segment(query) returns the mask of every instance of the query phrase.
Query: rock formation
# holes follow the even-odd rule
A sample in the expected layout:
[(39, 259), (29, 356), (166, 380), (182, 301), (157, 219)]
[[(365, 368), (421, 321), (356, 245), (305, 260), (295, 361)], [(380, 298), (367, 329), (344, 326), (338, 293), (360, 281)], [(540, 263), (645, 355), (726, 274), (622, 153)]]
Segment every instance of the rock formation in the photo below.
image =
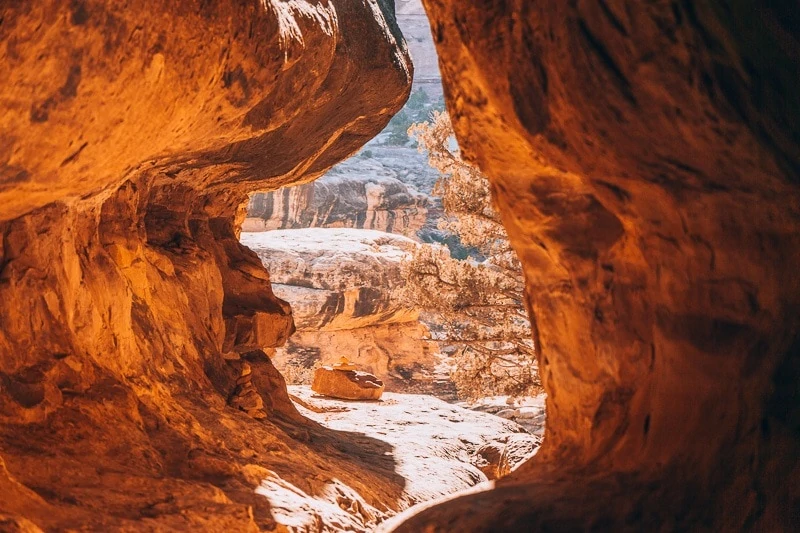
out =
[(270, 273), (276, 295), (291, 304), (297, 330), (284, 347), (277, 350), (272, 360), (281, 371), (291, 374), (297, 369), (311, 369), (316, 364), (332, 364), (345, 356), (386, 382), (389, 391), (426, 392), (442, 395), (450, 392), (450, 385), (438, 381), (434, 371), (438, 362), (436, 345), (424, 340), (430, 335), (419, 319), (419, 310), (407, 307), (395, 294), (404, 283), (400, 265), (418, 244), (405, 237), (369, 230), (312, 228), (254, 233), (242, 233), (241, 241), (256, 252)]
[(796, 90), (800, 35), (795, 5), (751, 2), (538, 1), (496, 2), (424, 0), (434, 32), (450, 111), (463, 153), (489, 176), (510, 237), (524, 265), (548, 403), (546, 435), (540, 454), (487, 491), (454, 499), (410, 518), (398, 531), (547, 530), (797, 530), (800, 499), (800, 395), (800, 277), (795, 273), (800, 256), (800, 93)]
[(337, 368), (337, 365), (319, 367), (315, 372), (311, 387), (314, 392), (328, 397), (351, 400), (379, 400), (385, 387), (383, 382), (374, 375), (356, 370), (355, 365), (350, 369)]
[[(249, 192), (313, 180), (380, 130), (409, 94), (411, 75), (409, 58), (388, 3), (225, 0), (214, 2), (63, 0), (4, 2), (0, 8), (0, 95), (0, 456), (0, 520), (5, 528), (82, 529), (271, 530), (277, 527), (268, 499), (253, 491), (269, 473), (313, 493), (345, 484), (384, 513), (404, 504), (396, 496), (402, 485), (389, 466), (379, 469), (357, 463), (331, 446), (342, 438), (307, 421), (295, 411), (268, 356), (293, 330), (291, 308), (271, 292), (268, 274), (255, 254), (238, 243), (236, 225)], [(380, 517), (356, 518), (366, 528)]]
[[(426, 502), (458, 489), (466, 489), (486, 480), (485, 475), (469, 460), (477, 458), (476, 452), (486, 444), (500, 440), (505, 442), (516, 440), (529, 441), (533, 438), (521, 432), (521, 427), (506, 420), (453, 405), (428, 395), (385, 393), (380, 402), (356, 402), (332, 399), (314, 394), (307, 386), (288, 386), (289, 392), (298, 404), (298, 409), (305, 415), (332, 428), (354, 436), (360, 434), (373, 438), (385, 448), (376, 448), (371, 456), (361, 456), (362, 460), (376, 464), (390, 456), (394, 459), (396, 473), (406, 480), (402, 497), (419, 502)], [(294, 516), (305, 515), (306, 509), (297, 504), (284, 510)], [(364, 449), (352, 449), (353, 456), (363, 453)], [(295, 498), (295, 503), (305, 503)], [(277, 514), (285, 509), (275, 509)]]
[(532, 457), (538, 450), (541, 444), (541, 437), (535, 436), (525, 433), (517, 433), (515, 434), (503, 435), (480, 447), (474, 454), (474, 464), (491, 480), (498, 479), (509, 474), (517, 467)]
[(395, 0), (395, 8), (398, 24), (407, 40), (410, 54), (414, 64), (414, 90), (420, 88), (433, 97), (442, 95), (441, 76), (439, 70), (438, 60), (432, 38), (430, 26), (426, 13), (421, 0)]
[[(379, 515), (404, 506), (402, 479), (381, 441), (344, 437), (303, 420), (294, 410), (268, 355), (293, 330), (290, 309), (270, 291), (268, 275), (255, 255), (237, 243), (236, 218), (249, 192), (312, 180), (380, 130), (409, 92), (410, 66), (388, 2), (224, 0), (218, 2), (33, 0), (2, 3), (0, 18), (0, 207), (0, 521), (6, 529), (274, 530), (280, 526), (260, 488), (282, 483), (341, 505), (353, 527), (373, 528)], [(541, 453), (484, 492), (456, 498), (409, 518), (400, 531), (500, 529), (798, 530), (800, 439), (800, 280), (795, 271), (800, 258), (800, 120), (796, 74), (800, 38), (794, 4), (745, 1), (523, 1), (425, 0), (440, 55), (450, 112), (464, 153), (490, 176), (510, 236), (524, 264), (548, 402), (548, 423)], [(259, 421), (227, 404), (245, 361), (269, 419)]]
[[(445, 235), (436, 227), (442, 213), (439, 198), (428, 196), (439, 174), (427, 164), (427, 157), (412, 146), (400, 146), (386, 143), (387, 128), (370, 142), (357, 154), (336, 165), (322, 177), (314, 182), (267, 192), (257, 192), (252, 195), (242, 230), (248, 232), (314, 227), (347, 227), (371, 229), (400, 234), (413, 238), (441, 241)], [(414, 91), (424, 91), (429, 101), (416, 107), (410, 100), (403, 109), (409, 116), (409, 122), (399, 127), (404, 131), (413, 121), (424, 122), (433, 108), (442, 109), (443, 96), (437, 58), (426, 14), (420, 0), (396, 0), (395, 7), (397, 22), (407, 42), (414, 65)]]
[(314, 227), (371, 229), (404, 235), (413, 238), (426, 223), (427, 215), (428, 197), (387, 174), (387, 169), (372, 161), (371, 169), (363, 175), (354, 175), (333, 170), (320, 179), (308, 184), (285, 188), (267, 193), (256, 193), (251, 196), (242, 230), (247, 232)]

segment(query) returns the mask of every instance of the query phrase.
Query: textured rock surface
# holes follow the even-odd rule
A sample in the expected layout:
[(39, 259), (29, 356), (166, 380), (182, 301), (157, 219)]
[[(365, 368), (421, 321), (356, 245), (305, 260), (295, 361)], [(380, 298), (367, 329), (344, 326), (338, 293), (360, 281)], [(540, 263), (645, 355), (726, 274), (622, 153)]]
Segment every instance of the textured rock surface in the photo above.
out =
[[(427, 156), (418, 152), (415, 146), (402, 146), (387, 144), (388, 128), (372, 140), (357, 154), (336, 165), (316, 182), (270, 192), (253, 194), (248, 207), (248, 216), (242, 225), (243, 231), (259, 231), (311, 227), (350, 227), (375, 229), (427, 240), (442, 237), (436, 226), (441, 215), (440, 200), (429, 195), (439, 174), (427, 164)], [(437, 109), (443, 109), (443, 96), (437, 58), (428, 20), (420, 0), (396, 0), (395, 7), (397, 22), (407, 42), (414, 64), (414, 90), (423, 89), (431, 101), (426, 106), (435, 105)], [(403, 109), (416, 121), (426, 121), (429, 111), (407, 104)]]
[(540, 448), (542, 438), (525, 433), (521, 433), (502, 436), (478, 448), (474, 455), (474, 464), (491, 480), (498, 479), (507, 475), (517, 467), (532, 457)]
[(441, 76), (439, 70), (438, 60), (432, 38), (429, 22), (421, 0), (396, 0), (395, 7), (398, 23), (406, 38), (415, 69), (414, 76), (414, 89), (421, 88), (431, 95), (441, 95)]
[(414, 237), (426, 222), (428, 198), (402, 182), (388, 175), (388, 171), (378, 163), (370, 161), (368, 168), (362, 168), (357, 175), (333, 170), (320, 179), (311, 183), (266, 193), (256, 193), (251, 196), (248, 208), (248, 215), (241, 228), (244, 232), (314, 227), (371, 229)]
[(353, 329), (329, 331), (299, 330), (292, 336), (284, 347), (278, 348), (272, 359), (277, 368), (291, 377), (291, 371), (311, 370), (316, 365), (333, 364), (343, 355), (357, 363), (359, 368), (376, 375), (386, 383), (387, 390), (399, 392), (432, 394), (440, 398), (452, 399), (456, 396), (446, 368), (437, 368), (441, 363), (441, 355), (436, 344), (425, 340), (430, 334), (426, 326), (418, 321), (397, 323), (381, 324)]
[(417, 243), (404, 237), (371, 230), (310, 228), (306, 229), (241, 234), (241, 242), (257, 253), (269, 272), (274, 272), (271, 278), (276, 293), (293, 304), (295, 323), (300, 330), (331, 330), (352, 329), (376, 324), (410, 322), (418, 320), (418, 311), (402, 305), (393, 293), (404, 283), (400, 267), (402, 261), (409, 257)]
[(353, 370), (339, 370), (332, 367), (324, 366), (316, 369), (311, 388), (316, 393), (335, 398), (354, 400), (379, 400), (385, 387), (382, 381), (370, 373)]
[(545, 443), (536, 458), (499, 482), (494, 490), (459, 498), (424, 511), (398, 528), (402, 531), (648, 529), (795, 530), (800, 499), (800, 397), (797, 393), (800, 369), (800, 278), (795, 274), (800, 255), (799, 212), (800, 152), (796, 71), (800, 49), (796, 10), (789, 4), (768, 8), (756, 2), (524, 1), (495, 3), (471, 1), (425, 0), (436, 37), (450, 111), (463, 152), (489, 175), (510, 237), (525, 267), (544, 384), (549, 397)]
[(403, 504), (396, 498), (404, 484), (384, 457), (374, 465), (357, 464), (334, 448), (342, 441), (371, 447), (369, 440), (325, 430), (300, 417), (287, 398), (284, 382), (266, 356), (293, 331), (290, 307), (271, 292), (268, 275), (255, 254), (238, 243), (236, 225), (249, 192), (312, 180), (373, 136), (402, 104), (410, 88), (410, 64), (387, 3), (230, 0), (215, 2), (132, 1), (125, 2), (39, 0), (1, 3), (0, 34), (0, 250), (0, 488), (0, 512), (7, 523), (34, 523), (47, 530), (183, 529), (248, 531), (278, 527), (267, 499), (253, 492), (268, 476), (315, 494), (345, 484), (378, 513), (352, 516), (364, 529)]
[(399, 265), (418, 244), (405, 237), (369, 230), (311, 228), (307, 229), (249, 233), (242, 233), (240, 241), (255, 251), (270, 272), (274, 290), (277, 296), (291, 303), (297, 331), (282, 348), (277, 350), (273, 360), (280, 371), (289, 371), (288, 367), (311, 369), (314, 364), (334, 364), (341, 356), (345, 356), (386, 382), (389, 390), (423, 392), (449, 392), (449, 387), (438, 382), (434, 370), (438, 362), (436, 345), (424, 340), (430, 336), (425, 325), (420, 323), (418, 310), (402, 305), (395, 292), (404, 282)]

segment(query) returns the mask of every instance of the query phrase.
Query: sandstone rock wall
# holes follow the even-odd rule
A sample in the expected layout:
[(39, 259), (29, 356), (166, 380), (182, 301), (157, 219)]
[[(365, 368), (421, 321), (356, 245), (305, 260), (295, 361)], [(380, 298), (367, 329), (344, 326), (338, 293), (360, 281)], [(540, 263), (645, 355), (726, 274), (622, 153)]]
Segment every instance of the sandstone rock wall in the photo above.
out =
[(367, 175), (355, 175), (339, 173), (328, 173), (322, 178), (311, 183), (282, 189), (273, 192), (252, 194), (248, 207), (248, 214), (241, 228), (246, 232), (315, 227), (372, 229), (414, 237), (427, 221), (428, 197), (400, 181), (385, 174), (385, 169), (375, 164)]
[(431, 33), (429, 21), (421, 0), (396, 0), (395, 7), (398, 23), (408, 43), (409, 51), (415, 67), (414, 80), (414, 90), (421, 89), (434, 98), (440, 97), (442, 93), (441, 77), (436, 52)]
[(543, 381), (548, 394), (548, 420), (543, 448), (534, 460), (497, 483), (496, 490), (459, 498), (423, 512), (399, 527), (399, 531), (444, 530), (796, 530), (800, 497), (800, 402), (796, 393), (800, 372), (800, 279), (795, 273), (800, 255), (800, 128), (800, 95), (795, 87), (800, 38), (794, 6), (753, 2), (684, 2), (592, 1), (496, 2), (425, 0), (439, 52), (449, 108), (462, 151), (489, 176), (511, 239), (525, 268)]
[[(249, 193), (314, 179), (381, 129), (408, 95), (412, 72), (405, 47), (386, 3), (227, 0), (218, 2), (41, 0), (0, 5), (0, 95), (0, 451), (1, 522), (11, 528), (34, 524), (47, 530), (186, 529), (251, 531), (278, 527), (268, 500), (253, 491), (263, 479), (276, 477), (316, 494), (343, 482), (360, 494), (366, 514), (353, 513), (352, 522), (365, 528), (400, 504), (401, 483), (388, 465), (363, 468), (339, 453), (321, 460), (341, 438), (307, 422), (291, 407), (283, 381), (264, 353), (284, 343), (294, 328), (290, 307), (271, 292), (269, 277), (255, 254), (239, 244), (236, 226)], [(257, 390), (269, 421), (256, 421), (235, 408), (246, 363), (251, 368), (247, 385)], [(325, 477), (318, 465), (325, 463), (337, 480)]]
[(399, 298), (398, 291), (404, 284), (400, 263), (412, 253), (417, 244), (406, 237), (369, 230), (310, 228), (306, 229), (242, 234), (241, 241), (256, 253), (270, 273), (276, 295), (291, 304), (297, 331), (272, 359), (279, 370), (293, 377), (304, 369), (310, 369), (315, 365), (336, 363), (342, 355), (386, 382), (387, 391), (449, 393), (449, 386), (437, 382), (435, 368), (439, 362), (436, 344), (424, 340), (430, 336), (426, 327), (419, 320), (419, 310)]

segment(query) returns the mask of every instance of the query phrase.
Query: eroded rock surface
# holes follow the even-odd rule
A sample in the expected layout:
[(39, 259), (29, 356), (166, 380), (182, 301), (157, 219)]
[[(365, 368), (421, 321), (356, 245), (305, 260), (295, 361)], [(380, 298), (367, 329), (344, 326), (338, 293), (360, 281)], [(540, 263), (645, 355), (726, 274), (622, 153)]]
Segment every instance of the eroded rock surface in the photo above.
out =
[(371, 230), (308, 228), (304, 229), (241, 234), (241, 242), (257, 253), (269, 272), (273, 273), (271, 280), (276, 293), (295, 304), (295, 322), (298, 328), (310, 330), (331, 330), (352, 329), (376, 324), (409, 322), (418, 319), (418, 311), (397, 298), (395, 293), (404, 282), (401, 270), (401, 262), (408, 258), (418, 244), (404, 237)]
[(344, 370), (333, 367), (324, 366), (316, 369), (311, 387), (313, 391), (319, 394), (335, 398), (351, 400), (379, 400), (385, 387), (383, 382), (375, 376), (369, 373), (355, 370)]
[(427, 395), (403, 394), (388, 392), (378, 402), (355, 402), (331, 399), (315, 395), (307, 386), (288, 386), (289, 392), (303, 414), (331, 429), (345, 431), (358, 431), (382, 441), (391, 446), (388, 455), (394, 458), (397, 473), (405, 479), (404, 496), (413, 502), (423, 502), (474, 486), (488, 480), (473, 463), (476, 451), (489, 442), (519, 438), (524, 439), (532, 438), (518, 425), (491, 415), (462, 408)]
[(795, 274), (800, 254), (800, 121), (800, 93), (795, 89), (800, 37), (794, 6), (751, 2), (686, 2), (590, 1), (496, 2), (425, 0), (437, 43), (448, 105), (462, 151), (489, 176), (510, 237), (524, 266), (548, 406), (545, 441), (537, 457), (497, 483), (495, 490), (458, 498), (422, 512), (399, 527), (397, 531), (652, 529), (795, 530), (800, 499), (800, 399), (795, 391), (800, 377), (800, 278)]
[(356, 175), (340, 171), (331, 171), (322, 178), (311, 183), (270, 192), (253, 194), (248, 205), (248, 215), (243, 224), (242, 231), (249, 232), (315, 227), (336, 228), (360, 228), (400, 234), (413, 238), (426, 223), (427, 217), (428, 197), (393, 177), (387, 175), (387, 170), (377, 163), (364, 161), (364, 174)]
[[(354, 438), (320, 428), (298, 414), (268, 356), (294, 329), (290, 307), (272, 293), (268, 275), (257, 256), (238, 242), (237, 228), (248, 193), (311, 180), (351, 153), (382, 128), (408, 95), (411, 66), (390, 8), (385, 2), (325, 2), (255, 0), (126, 2), (41, 0), (3, 3), (0, 12), (0, 132), (0, 410), (1, 518), (7, 523), (34, 524), (44, 529), (272, 530), (279, 526), (267, 499), (253, 492), (267, 477), (316, 494), (331, 486), (345, 486), (360, 499), (351, 517), (365, 529), (404, 504), (397, 498), (402, 485), (390, 462), (364, 467), (335, 450), (336, 443)], [(364, 516), (357, 509), (369, 506), (377, 510)]]
[(534, 455), (538, 451), (542, 441), (541, 437), (531, 435), (527, 433), (517, 433), (519, 434), (503, 435), (480, 447), (474, 454), (473, 463), (491, 480), (498, 479), (507, 475)]
[(431, 336), (419, 317), (419, 311), (397, 296), (397, 290), (405, 283), (400, 266), (418, 244), (404, 237), (371, 230), (309, 228), (255, 233), (242, 233), (241, 241), (256, 252), (272, 275), (273, 289), (279, 297), (291, 303), (297, 331), (273, 357), (276, 366), (291, 376), (306, 369), (304, 378), (310, 380), (312, 367), (321, 364), (333, 364), (344, 356), (358, 364), (359, 368), (376, 375), (387, 383), (388, 390), (439, 393), (450, 393), (451, 383), (441, 383), (434, 371), (439, 360), (436, 344), (425, 340)]

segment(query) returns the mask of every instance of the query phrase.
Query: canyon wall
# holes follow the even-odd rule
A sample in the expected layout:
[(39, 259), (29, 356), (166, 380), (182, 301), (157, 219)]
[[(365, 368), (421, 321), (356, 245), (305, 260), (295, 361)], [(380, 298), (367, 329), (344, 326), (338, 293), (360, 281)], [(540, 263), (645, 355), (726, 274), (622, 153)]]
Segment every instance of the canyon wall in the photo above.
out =
[(491, 178), (494, 194), (508, 232), (524, 266), (548, 410), (544, 444), (538, 456), (488, 491), (461, 497), (423, 511), (398, 526), (398, 531), (679, 530), (788, 531), (800, 528), (800, 395), (800, 277), (795, 273), (800, 256), (800, 92), (796, 91), (800, 36), (796, 9), (788, 3), (766, 5), (758, 2), (518, 1), (505, 2), (425, 0), (439, 54), (449, 111), (464, 154)]
[(418, 244), (406, 237), (369, 230), (311, 228), (307, 229), (249, 233), (242, 233), (241, 242), (254, 251), (271, 274), (272, 287), (278, 297), (290, 303), (297, 330), (283, 347), (278, 348), (272, 359), (275, 365), (290, 382), (309, 383), (315, 367), (337, 363), (342, 355), (385, 382), (387, 390), (408, 393), (431, 393), (441, 397), (453, 393), (447, 375), (437, 376), (435, 370), (440, 361), (436, 343), (429, 341), (430, 334), (419, 318), (420, 310), (399, 295), (399, 291), (406, 284), (400, 264), (411, 256)]
[(421, 0), (395, 0), (395, 7), (398, 23), (408, 43), (409, 51), (413, 61), (415, 70), (413, 88), (414, 90), (421, 89), (434, 99), (442, 95), (441, 77), (435, 47), (433, 42), (428, 18)]
[[(256, 255), (238, 242), (237, 228), (249, 193), (313, 180), (380, 131), (409, 95), (412, 68), (390, 4), (384, 1), (308, 3), (302, 0), (149, 1), (39, 0), (2, 3), (0, 15), (0, 95), (0, 466), (0, 522), (3, 528), (30, 530), (157, 528), (249, 531), (277, 528), (282, 518), (254, 488), (267, 481), (348, 510), (336, 517), (341, 527), (364, 529), (403, 504), (401, 481), (379, 443), (327, 431), (301, 417), (289, 401), (283, 381), (266, 355), (294, 331), (291, 308), (271, 292), (268, 274)], [(354, 460), (353, 446), (375, 459)]]
[(247, 217), (242, 224), (242, 231), (251, 232), (314, 227), (371, 229), (401, 234), (415, 239), (417, 232), (426, 224), (429, 201), (428, 197), (388, 174), (387, 169), (376, 163), (360, 170), (360, 175), (332, 170), (320, 179), (313, 182), (266, 193), (253, 193), (248, 204)]

